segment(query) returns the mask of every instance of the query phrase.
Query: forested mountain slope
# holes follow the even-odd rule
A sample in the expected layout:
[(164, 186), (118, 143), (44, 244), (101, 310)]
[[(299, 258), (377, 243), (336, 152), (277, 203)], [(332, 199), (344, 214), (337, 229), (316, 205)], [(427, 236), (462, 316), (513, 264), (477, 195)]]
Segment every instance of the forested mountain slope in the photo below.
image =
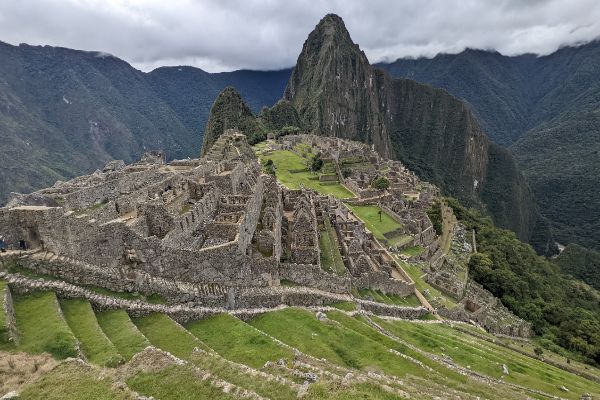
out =
[(468, 101), (491, 138), (499, 144), (509, 145), (522, 170), (534, 192), (542, 213), (549, 218), (559, 242), (576, 243), (599, 249), (600, 237), (597, 233), (600, 229), (600, 196), (597, 189), (600, 175), (600, 118), (597, 113), (600, 105), (600, 42), (596, 41), (577, 47), (565, 47), (547, 56), (524, 55), (515, 57), (508, 57), (495, 52), (468, 50), (455, 55), (441, 54), (431, 59), (400, 59), (390, 64), (378, 64), (396, 77), (405, 77), (446, 89), (455, 95)]
[(138, 159), (146, 149), (163, 149), (169, 158), (197, 156), (204, 128), (212, 102), (223, 88), (233, 84), (243, 93), (253, 109), (258, 110), (264, 105), (271, 105), (281, 97), (290, 71), (261, 72), (243, 71), (213, 74), (191, 67), (160, 68), (150, 73), (143, 73), (122, 60), (104, 53), (81, 51), (47, 46), (11, 45), (0, 42), (0, 163), (0, 204), (5, 202), (11, 191), (29, 192), (65, 179), (101, 168), (110, 159), (122, 159), (128, 162)]

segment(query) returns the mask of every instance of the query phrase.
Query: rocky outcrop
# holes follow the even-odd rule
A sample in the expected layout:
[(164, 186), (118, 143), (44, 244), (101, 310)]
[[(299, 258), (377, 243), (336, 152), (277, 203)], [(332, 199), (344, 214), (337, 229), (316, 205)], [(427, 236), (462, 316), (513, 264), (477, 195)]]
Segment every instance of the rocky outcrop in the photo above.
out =
[(237, 129), (241, 131), (249, 137), (255, 134), (259, 131), (259, 125), (251, 110), (243, 100), (240, 94), (232, 87), (226, 87), (219, 95), (212, 106), (207, 124), (205, 129), (201, 151), (201, 156), (206, 155), (214, 143), (227, 129)]
[[(468, 105), (445, 91), (404, 79), (394, 79), (386, 72), (373, 68), (359, 46), (353, 42), (340, 17), (330, 14), (323, 18), (306, 40), (285, 92), (285, 98), (295, 106), (306, 129), (316, 134), (359, 140), (372, 145), (381, 155), (399, 159), (423, 178), (436, 184), (468, 205), (486, 208), (500, 225), (514, 230), (523, 241), (530, 241), (534, 236), (539, 252), (548, 249), (551, 238), (535, 205), (532, 193), (516, 168), (510, 154), (490, 142)], [(502, 169), (511, 165), (510, 173), (505, 174)]]

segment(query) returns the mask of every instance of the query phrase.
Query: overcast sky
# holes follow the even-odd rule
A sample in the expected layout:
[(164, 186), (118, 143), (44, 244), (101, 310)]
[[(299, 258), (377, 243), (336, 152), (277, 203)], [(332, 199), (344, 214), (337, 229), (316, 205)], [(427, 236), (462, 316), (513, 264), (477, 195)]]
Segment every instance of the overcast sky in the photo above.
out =
[(278, 69), (293, 66), (307, 35), (327, 12), (335, 12), (343, 18), (352, 37), (365, 51), (371, 62), (393, 60), (400, 57), (432, 56), (440, 52), (456, 53), (467, 47), (496, 50), (508, 55), (526, 53), (548, 54), (563, 45), (585, 42), (600, 37), (600, 0), (329, 0), (97, 0), (0, 0), (0, 40), (11, 43), (46, 44), (86, 50), (104, 51), (124, 59), (136, 67), (147, 71), (162, 65), (193, 65), (212, 72), (244, 68), (255, 69)]

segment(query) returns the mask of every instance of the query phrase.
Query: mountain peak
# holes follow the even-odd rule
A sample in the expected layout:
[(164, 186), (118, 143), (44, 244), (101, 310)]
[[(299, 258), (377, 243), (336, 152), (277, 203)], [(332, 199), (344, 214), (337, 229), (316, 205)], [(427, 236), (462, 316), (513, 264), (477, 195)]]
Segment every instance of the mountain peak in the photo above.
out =
[(342, 18), (335, 14), (326, 14), (319, 22), (314, 29), (309, 35), (306, 41), (305, 45), (312, 49), (328, 48), (327, 44), (334, 45), (350, 44), (358, 49), (358, 46), (354, 44), (346, 27)]

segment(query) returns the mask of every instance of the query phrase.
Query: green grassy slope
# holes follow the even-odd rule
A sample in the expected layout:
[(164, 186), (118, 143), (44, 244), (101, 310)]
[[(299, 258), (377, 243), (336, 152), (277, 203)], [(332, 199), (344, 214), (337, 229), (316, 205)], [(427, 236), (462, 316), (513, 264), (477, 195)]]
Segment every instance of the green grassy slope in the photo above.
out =
[(255, 368), (260, 368), (268, 361), (276, 361), (282, 358), (287, 359), (293, 359), (293, 352), (277, 344), (267, 337), (233, 316), (222, 314), (188, 324), (186, 328), (193, 334), (224, 357), (236, 362), (245, 364)]
[(42, 292), (24, 296), (22, 295), (14, 296), (14, 304), (17, 327), (20, 335), (18, 349), (30, 353), (38, 353), (47, 352), (60, 359), (77, 356), (76, 345), (76, 339), (60, 313), (60, 309), (56, 296), (53, 292)]
[(94, 313), (90, 304), (87, 300), (79, 299), (73, 300), (61, 300), (60, 305), (67, 323), (77, 338), (80, 342), (80, 348), (87, 360), (94, 364), (102, 366), (115, 366), (123, 361), (123, 357), (119, 353), (115, 347), (110, 341), (99, 326)]
[(126, 312), (122, 310), (110, 310), (102, 312), (96, 314), (97, 321), (104, 333), (115, 346), (121, 355), (128, 360), (135, 354), (141, 351), (146, 347), (150, 345), (148, 341), (132, 322)]
[(141, 332), (145, 335), (152, 345), (169, 352), (177, 357), (184, 359), (188, 359), (195, 347), (209, 350), (203, 343), (166, 315), (154, 313), (148, 316), (133, 319), (133, 321)]

